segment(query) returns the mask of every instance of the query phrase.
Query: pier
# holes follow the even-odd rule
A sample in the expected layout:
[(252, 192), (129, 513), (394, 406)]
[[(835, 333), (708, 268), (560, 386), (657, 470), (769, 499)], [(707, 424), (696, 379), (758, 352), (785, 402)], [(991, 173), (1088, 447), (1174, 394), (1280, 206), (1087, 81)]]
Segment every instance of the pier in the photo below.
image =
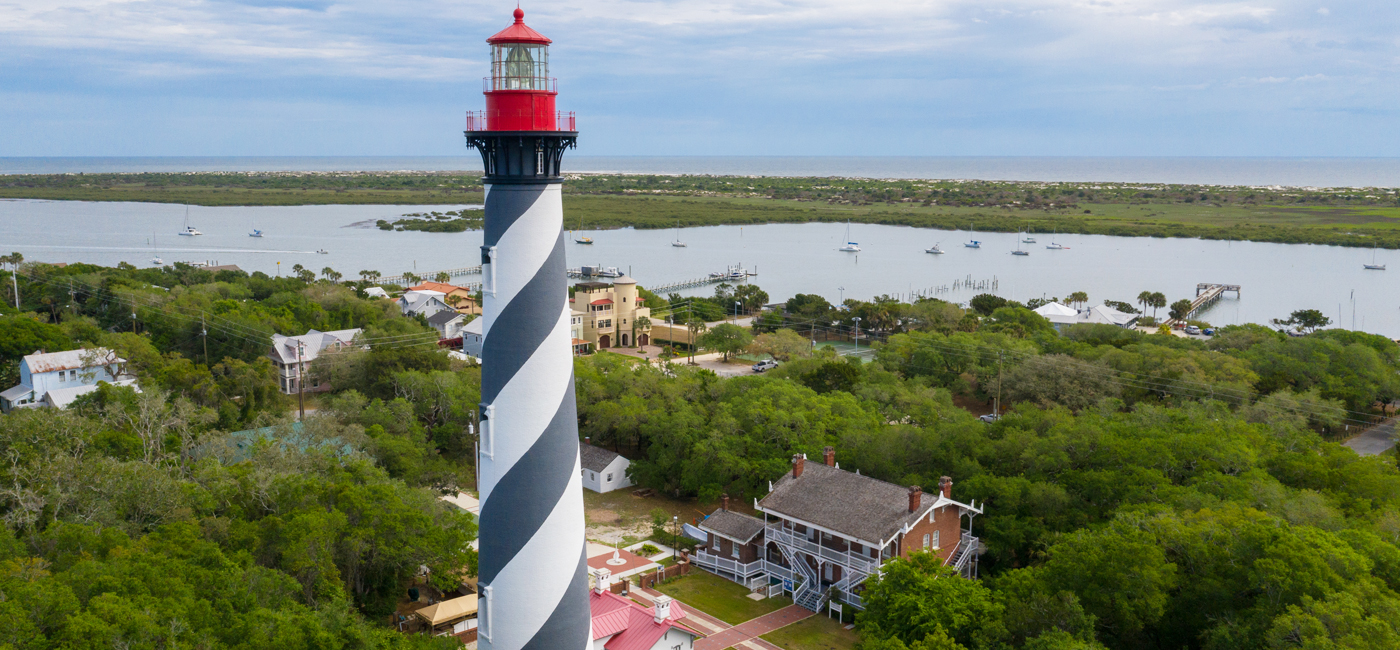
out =
[(723, 277), (704, 277), (688, 280), (678, 281), (652, 287), (648, 287), (648, 290), (659, 296), (670, 292), (724, 282), (742, 282), (746, 280), (733, 278)]
[[(446, 273), (450, 278), (471, 275), (479, 275), (482, 271), (482, 267), (479, 265), (476, 266), (464, 267), (439, 271), (428, 271), (421, 273), (411, 273), (422, 281), (436, 281), (435, 278), (442, 273)], [(387, 284), (394, 284), (403, 285), (407, 281), (403, 274), (392, 276), (386, 276), (379, 278), (379, 282)]]
[(1189, 320), (1199, 312), (1220, 299), (1224, 293), (1232, 291), (1236, 293), (1236, 297), (1240, 297), (1240, 285), (1209, 283), (1198, 283), (1196, 290), (1196, 296), (1187, 312), (1184, 320), (1170, 319), (1165, 322), (1170, 326)]

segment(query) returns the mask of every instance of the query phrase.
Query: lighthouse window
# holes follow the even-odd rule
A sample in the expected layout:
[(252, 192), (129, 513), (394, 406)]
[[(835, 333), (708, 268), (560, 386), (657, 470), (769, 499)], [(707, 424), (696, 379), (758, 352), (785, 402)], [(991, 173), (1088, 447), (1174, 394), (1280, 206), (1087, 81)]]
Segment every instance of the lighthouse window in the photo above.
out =
[(495, 45), (493, 55), (493, 68), (496, 89), (515, 90), (549, 90), (547, 82), (548, 72), (546, 46), (527, 44), (512, 43)]

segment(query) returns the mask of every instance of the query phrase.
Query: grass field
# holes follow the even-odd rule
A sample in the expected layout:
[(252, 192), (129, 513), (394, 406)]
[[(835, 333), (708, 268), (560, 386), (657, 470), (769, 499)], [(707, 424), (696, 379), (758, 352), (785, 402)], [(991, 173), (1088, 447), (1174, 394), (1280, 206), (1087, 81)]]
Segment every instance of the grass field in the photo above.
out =
[(686, 604), (692, 605), (702, 611), (731, 625), (735, 625), (782, 608), (792, 603), (791, 599), (784, 597), (769, 598), (757, 601), (747, 598), (749, 591), (741, 585), (697, 569), (686, 576), (661, 584), (658, 590)]
[(848, 630), (835, 620), (818, 614), (760, 637), (787, 650), (850, 650), (855, 648), (859, 639), (854, 630)]
[[(623, 176), (588, 175), (572, 177), (565, 187), (566, 227), (663, 229), (681, 226), (735, 225), (848, 221), (952, 230), (974, 226), (978, 231), (1094, 234), (1128, 236), (1175, 237), (1400, 248), (1400, 198), (1393, 190), (1226, 188), (1207, 186), (1140, 187), (1124, 185), (851, 179)], [(118, 174), (17, 176), (0, 177), (0, 198), (183, 203), (214, 206), (247, 205), (365, 204), (430, 205), (479, 204), (483, 199), (479, 174), (418, 172), (414, 173), (278, 173)]]

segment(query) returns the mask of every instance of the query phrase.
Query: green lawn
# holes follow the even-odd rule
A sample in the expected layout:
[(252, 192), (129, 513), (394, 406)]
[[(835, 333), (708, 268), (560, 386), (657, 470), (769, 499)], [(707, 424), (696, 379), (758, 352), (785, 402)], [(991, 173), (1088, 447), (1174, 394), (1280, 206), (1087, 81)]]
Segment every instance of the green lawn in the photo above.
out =
[(817, 615), (762, 636), (761, 638), (787, 650), (849, 650), (856, 646), (858, 637), (854, 630), (848, 630), (835, 620), (821, 615)]
[(663, 584), (657, 589), (687, 605), (692, 606), (733, 626), (779, 609), (790, 604), (791, 600), (785, 597), (770, 598), (758, 601), (747, 598), (749, 591), (740, 585), (695, 568), (689, 575)]

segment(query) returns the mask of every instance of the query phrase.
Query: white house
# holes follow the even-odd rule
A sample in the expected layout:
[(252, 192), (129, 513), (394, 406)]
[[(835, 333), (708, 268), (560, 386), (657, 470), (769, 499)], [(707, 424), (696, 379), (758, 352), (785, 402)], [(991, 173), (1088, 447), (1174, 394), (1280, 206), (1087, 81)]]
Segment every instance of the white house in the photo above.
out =
[(580, 443), (581, 469), (584, 487), (599, 493), (603, 493), (622, 488), (630, 487), (632, 483), (626, 472), (631, 462), (617, 453), (586, 443)]
[(80, 395), (95, 391), (100, 381), (123, 386), (133, 385), (136, 379), (125, 371), (125, 360), (106, 348), (95, 348), (52, 353), (37, 352), (23, 357), (20, 363), (20, 383), (0, 394), (0, 409), (7, 413), (15, 408), (43, 406), (64, 408)]
[(376, 286), (365, 289), (366, 296), (370, 298), (382, 298), (387, 299), (390, 297), (386, 290), (381, 287)]
[(1103, 304), (1091, 308), (1078, 310), (1056, 302), (1050, 302), (1032, 311), (1045, 318), (1059, 330), (1066, 326), (1080, 324), (1111, 324), (1121, 327), (1128, 327), (1137, 320), (1138, 316), (1122, 312)]
[(440, 339), (453, 339), (461, 336), (466, 316), (453, 310), (446, 310), (437, 312), (427, 317), (428, 324), (438, 331)]
[(425, 290), (406, 291), (398, 301), (404, 316), (412, 316), (421, 313), (425, 318), (442, 311), (456, 311), (445, 302), (445, 293), (439, 291)]
[(479, 359), (481, 358), (484, 339), (483, 329), (484, 319), (479, 317), (464, 325), (461, 332), (463, 343), (462, 351), (466, 354)]
[[(306, 334), (298, 336), (286, 336), (275, 333), (272, 337), (273, 344), (269, 355), (279, 372), (279, 389), (286, 394), (298, 393), (302, 368), (307, 366), (326, 350), (338, 351), (351, 345), (355, 337), (362, 331), (358, 328), (327, 332), (322, 332), (312, 329)], [(307, 386), (305, 390), (316, 390), (317, 387)]]

